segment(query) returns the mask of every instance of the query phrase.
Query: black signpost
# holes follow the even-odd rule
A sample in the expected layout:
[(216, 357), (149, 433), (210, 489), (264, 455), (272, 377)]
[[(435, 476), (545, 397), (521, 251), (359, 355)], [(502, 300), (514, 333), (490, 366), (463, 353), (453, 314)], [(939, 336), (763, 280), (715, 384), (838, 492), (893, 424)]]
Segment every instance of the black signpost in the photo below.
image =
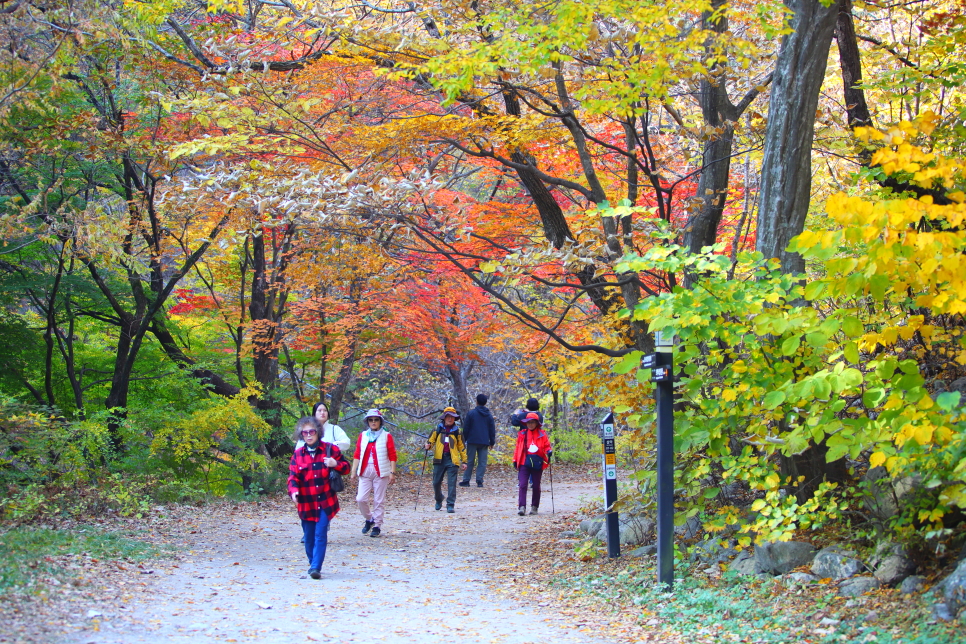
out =
[(607, 538), (608, 557), (613, 558), (620, 556), (619, 516), (617, 511), (612, 509), (617, 497), (615, 436), (614, 429), (614, 413), (609, 413), (600, 423), (602, 440), (602, 460), (605, 495), (606, 518), (605, 523)]
[(658, 334), (656, 336), (656, 353), (643, 356), (641, 366), (652, 370), (651, 379), (656, 384), (657, 434), (657, 564), (658, 582), (669, 591), (673, 585), (674, 496), (673, 461), (673, 336)]

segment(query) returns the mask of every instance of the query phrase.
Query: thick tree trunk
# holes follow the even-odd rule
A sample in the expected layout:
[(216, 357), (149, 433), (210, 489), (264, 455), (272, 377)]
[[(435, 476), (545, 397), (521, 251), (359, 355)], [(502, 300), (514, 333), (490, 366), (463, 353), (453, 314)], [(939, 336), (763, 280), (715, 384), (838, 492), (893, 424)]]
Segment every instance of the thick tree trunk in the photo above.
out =
[(447, 376), (451, 383), (454, 396), (456, 399), (456, 408), (464, 419), (471, 409), (467, 387), (467, 378), (469, 369), (465, 363), (460, 362), (454, 365), (449, 365), (446, 370)]
[(811, 154), (818, 97), (824, 77), (832, 36), (838, 13), (837, 4), (825, 7), (817, 0), (785, 0), (785, 4), (794, 12), (791, 24), (793, 32), (783, 38), (776, 63), (765, 140), (765, 149), (761, 172), (762, 184), (757, 222), (756, 249), (769, 258), (778, 258), (785, 273), (799, 273), (804, 271), (804, 260), (799, 254), (785, 251), (789, 241), (803, 231), (810, 200), (811, 172)]
[[(256, 402), (256, 408), (265, 413), (265, 419), (273, 428), (280, 428), (282, 423), (281, 412), (281, 403), (276, 396), (278, 385), (278, 355), (279, 349), (277, 339), (278, 322), (274, 305), (275, 295), (271, 277), (271, 268), (267, 260), (264, 234), (253, 236), (251, 246), (251, 265), (253, 270), (249, 311), (251, 322), (251, 338), (253, 349), (253, 368), (255, 380), (262, 386), (262, 394)], [(269, 451), (274, 455), (281, 447), (277, 445), (269, 445)]]

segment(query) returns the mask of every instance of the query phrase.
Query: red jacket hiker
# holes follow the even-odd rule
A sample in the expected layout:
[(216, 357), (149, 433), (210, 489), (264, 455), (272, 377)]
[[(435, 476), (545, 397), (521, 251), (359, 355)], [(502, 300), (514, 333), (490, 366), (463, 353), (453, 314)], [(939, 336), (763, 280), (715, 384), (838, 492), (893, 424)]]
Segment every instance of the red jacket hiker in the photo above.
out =
[(546, 432), (545, 433), (539, 425), (534, 429), (523, 429), (518, 432), (518, 437), (514, 457), (514, 466), (519, 467), (525, 464), (526, 456), (534, 453), (528, 451), (531, 444), (536, 445), (537, 449), (535, 454), (542, 459), (543, 465), (541, 469), (545, 469), (549, 464), (549, 453), (552, 452), (552, 447)]
[(329, 483), (329, 468), (325, 467), (326, 449), (330, 450), (329, 456), (339, 462), (334, 469), (344, 476), (349, 475), (350, 467), (338, 446), (319, 441), (314, 457), (310, 453), (308, 447), (304, 445), (295, 450), (290, 463), (290, 473), (288, 479), (288, 487), (289, 495), (297, 492), (297, 510), (300, 520), (317, 521), (323, 511), (330, 521), (339, 511), (339, 503), (337, 494), (331, 490)]

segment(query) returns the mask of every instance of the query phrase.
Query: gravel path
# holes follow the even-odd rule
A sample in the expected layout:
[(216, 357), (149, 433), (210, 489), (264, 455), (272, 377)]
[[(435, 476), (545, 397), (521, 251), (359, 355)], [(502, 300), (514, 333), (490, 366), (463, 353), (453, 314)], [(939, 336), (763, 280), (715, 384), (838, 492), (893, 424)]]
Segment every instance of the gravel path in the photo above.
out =
[[(322, 580), (309, 579), (294, 508), (273, 503), (248, 513), (239, 511), (221, 520), (186, 527), (187, 549), (173, 565), (158, 564), (154, 581), (119, 609), (90, 610), (82, 628), (61, 640), (66, 644), (209, 642), (248, 642), (285, 643), (310, 641), (443, 643), (457, 639), (505, 644), (607, 642), (589, 629), (567, 628), (573, 619), (562, 615), (533, 588), (517, 583), (519, 602), (491, 590), (509, 576), (526, 579), (526, 565), (513, 567), (520, 557), (509, 558), (515, 539), (550, 519), (548, 497), (542, 515), (519, 517), (515, 511), (515, 471), (492, 470), (484, 488), (459, 488), (455, 515), (434, 511), (430, 486), (423, 486), (420, 507), (414, 511), (411, 488), (392, 489), (382, 536), (374, 539), (361, 534), (362, 519), (354, 504), (354, 488), (343, 493), (343, 509), (333, 523)], [(576, 510), (579, 495), (599, 493), (593, 483), (557, 483), (554, 492), (557, 513)], [(533, 553), (533, 566), (541, 565), (539, 553)]]

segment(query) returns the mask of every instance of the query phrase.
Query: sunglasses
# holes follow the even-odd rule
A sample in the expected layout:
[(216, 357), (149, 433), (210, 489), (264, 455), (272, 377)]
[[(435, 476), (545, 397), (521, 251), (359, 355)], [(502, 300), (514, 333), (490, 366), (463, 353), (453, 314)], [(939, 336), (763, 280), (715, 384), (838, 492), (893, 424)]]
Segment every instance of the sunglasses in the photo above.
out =
[(318, 433), (317, 430), (302, 430), (301, 433), (304, 436), (316, 435)]

